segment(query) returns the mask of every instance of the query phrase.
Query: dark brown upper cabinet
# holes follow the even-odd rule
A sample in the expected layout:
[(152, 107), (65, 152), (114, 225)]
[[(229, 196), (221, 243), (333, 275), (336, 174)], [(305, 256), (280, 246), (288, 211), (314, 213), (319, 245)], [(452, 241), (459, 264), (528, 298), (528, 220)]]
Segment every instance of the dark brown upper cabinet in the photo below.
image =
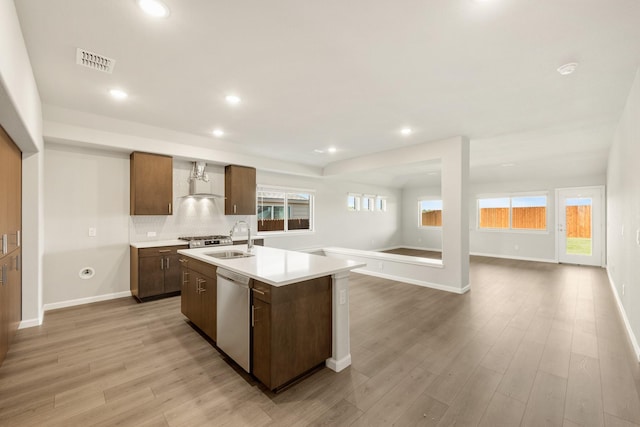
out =
[(233, 165), (229, 165), (225, 167), (225, 215), (256, 215), (256, 168)]
[(138, 152), (133, 152), (130, 157), (130, 215), (173, 215), (173, 158), (168, 156)]

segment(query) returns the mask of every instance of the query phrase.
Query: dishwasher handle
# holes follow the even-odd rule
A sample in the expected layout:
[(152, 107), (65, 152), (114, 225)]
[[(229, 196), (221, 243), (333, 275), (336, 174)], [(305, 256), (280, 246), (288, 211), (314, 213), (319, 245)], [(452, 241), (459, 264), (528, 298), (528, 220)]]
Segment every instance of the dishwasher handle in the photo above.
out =
[(236, 285), (248, 288), (251, 278), (247, 276), (242, 275), (238, 273), (218, 267), (217, 270), (217, 276), (220, 278), (225, 279), (231, 282)]

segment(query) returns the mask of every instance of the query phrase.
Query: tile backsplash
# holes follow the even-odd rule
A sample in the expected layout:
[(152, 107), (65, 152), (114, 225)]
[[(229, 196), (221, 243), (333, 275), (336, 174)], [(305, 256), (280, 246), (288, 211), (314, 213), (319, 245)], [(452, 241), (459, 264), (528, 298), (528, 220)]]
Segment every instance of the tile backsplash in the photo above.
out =
[[(131, 242), (174, 239), (180, 236), (216, 234), (226, 235), (237, 220), (242, 219), (247, 220), (246, 216), (228, 216), (224, 214), (224, 199), (220, 198), (212, 199), (205, 198), (199, 199), (185, 197), (188, 193), (189, 187), (188, 180), (192, 163), (174, 160), (173, 188), (174, 192), (174, 215), (144, 216), (130, 216), (129, 223), (129, 233)], [(217, 194), (224, 194), (224, 167), (209, 165), (206, 170), (212, 183), (212, 189)], [(149, 232), (155, 232), (156, 236), (148, 236)]]

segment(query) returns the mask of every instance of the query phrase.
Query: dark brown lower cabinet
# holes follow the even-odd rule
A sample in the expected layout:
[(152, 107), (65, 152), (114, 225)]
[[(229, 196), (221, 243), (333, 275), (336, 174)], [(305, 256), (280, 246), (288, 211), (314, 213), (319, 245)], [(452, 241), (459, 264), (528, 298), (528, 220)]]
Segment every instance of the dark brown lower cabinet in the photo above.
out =
[(217, 289), (216, 267), (187, 257), (180, 257), (179, 262), (181, 265), (181, 281), (182, 285), (181, 292), (181, 312), (196, 326), (210, 338), (216, 342), (216, 335), (217, 321), (216, 317)]
[(274, 287), (259, 281), (253, 281), (252, 298), (252, 374), (270, 389), (277, 390), (324, 362), (332, 356), (332, 311), (331, 278), (327, 276), (294, 284), (278, 287)]
[(172, 246), (168, 247), (138, 248), (131, 247), (131, 289), (132, 295), (141, 301), (158, 298), (164, 296), (173, 296), (178, 294), (181, 289), (181, 270), (179, 261), (180, 257), (177, 253), (177, 250), (186, 248), (186, 246)]

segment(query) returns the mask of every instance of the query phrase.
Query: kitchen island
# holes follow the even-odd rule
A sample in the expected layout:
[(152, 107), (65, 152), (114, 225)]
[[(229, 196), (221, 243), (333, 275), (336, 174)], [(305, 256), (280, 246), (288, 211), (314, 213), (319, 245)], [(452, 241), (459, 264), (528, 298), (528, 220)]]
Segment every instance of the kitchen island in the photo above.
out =
[[(188, 312), (190, 307), (188, 286), (195, 287), (195, 294), (202, 298), (209, 298), (208, 308), (215, 309), (212, 294), (218, 292), (214, 274), (225, 271), (248, 278), (252, 296), (251, 315), (247, 322), (252, 324), (251, 344), (252, 360), (250, 372), (271, 389), (277, 389), (291, 379), (281, 372), (303, 359), (314, 360), (308, 352), (316, 350), (316, 358), (320, 349), (314, 349), (317, 343), (327, 340), (325, 365), (337, 373), (351, 364), (349, 337), (349, 305), (348, 276), (350, 270), (363, 267), (363, 263), (326, 257), (312, 254), (258, 246), (248, 249), (246, 245), (229, 247), (203, 248), (178, 250), (183, 268), (183, 313), (193, 321)], [(200, 324), (192, 322), (202, 330), (220, 330), (221, 325), (212, 326), (213, 318), (207, 324), (206, 319)], [(217, 333), (213, 332), (206, 335), (218, 343)], [(263, 363), (262, 353), (271, 360), (270, 364)], [(201, 314), (206, 317), (208, 313), (206, 307)]]

